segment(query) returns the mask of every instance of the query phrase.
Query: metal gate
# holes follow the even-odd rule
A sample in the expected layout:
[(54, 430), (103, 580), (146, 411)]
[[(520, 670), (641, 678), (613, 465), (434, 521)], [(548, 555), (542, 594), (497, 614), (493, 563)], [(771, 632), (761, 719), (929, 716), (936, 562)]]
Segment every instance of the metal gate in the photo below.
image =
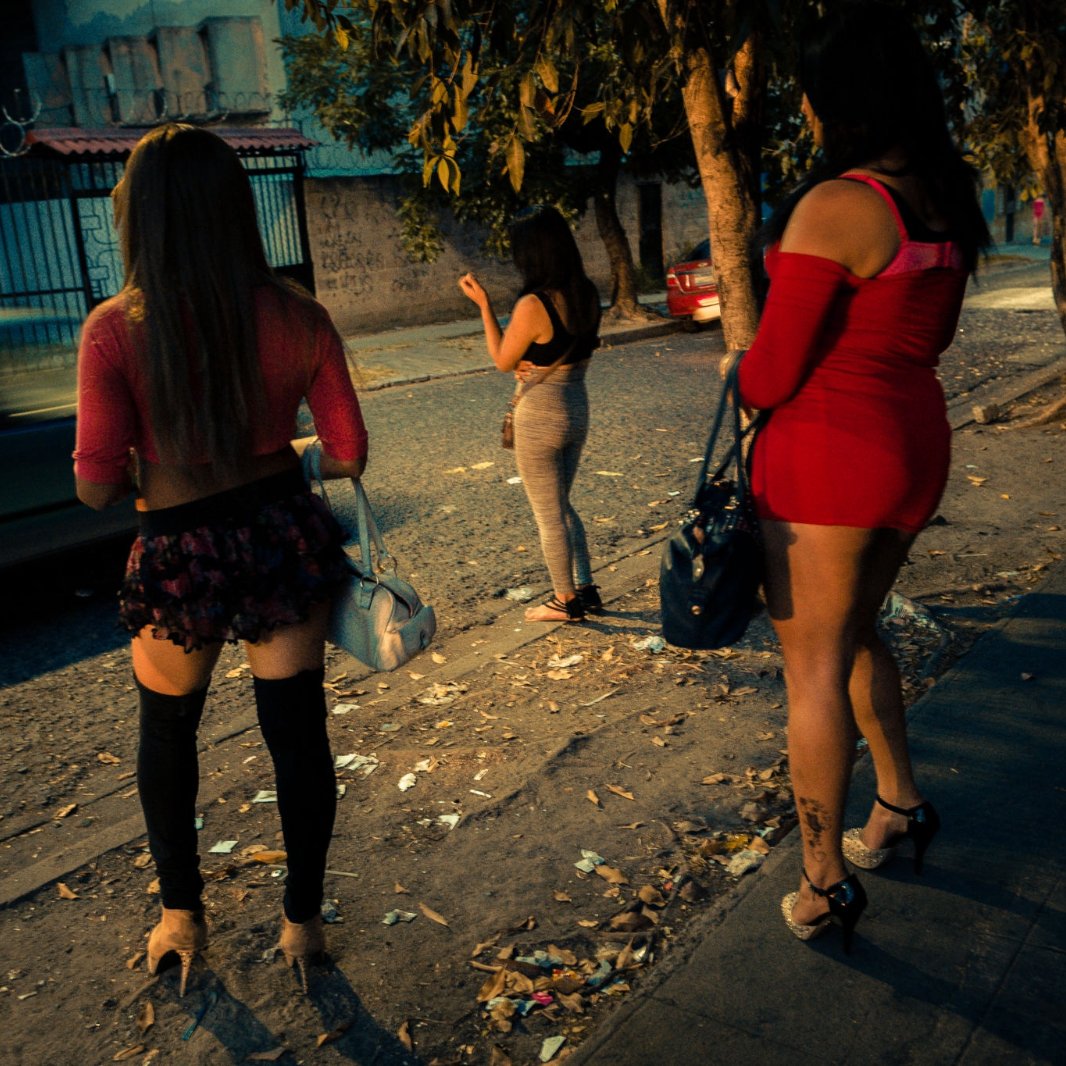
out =
[[(117, 158), (92, 159), (46, 154), (0, 158), (0, 374), (73, 366), (78, 332), (89, 310), (121, 289), (123, 271), (109, 193), (122, 176), (125, 160), (137, 137), (136, 131), (100, 132), (94, 146), (105, 144)], [(249, 150), (247, 131), (233, 131), (231, 139), (249, 174), (268, 262), (277, 270), (314, 290), (303, 191), (303, 145), (291, 149)], [(272, 136), (276, 142), (285, 131), (264, 130), (258, 139)], [(45, 131), (36, 131), (35, 144), (49, 144)]]

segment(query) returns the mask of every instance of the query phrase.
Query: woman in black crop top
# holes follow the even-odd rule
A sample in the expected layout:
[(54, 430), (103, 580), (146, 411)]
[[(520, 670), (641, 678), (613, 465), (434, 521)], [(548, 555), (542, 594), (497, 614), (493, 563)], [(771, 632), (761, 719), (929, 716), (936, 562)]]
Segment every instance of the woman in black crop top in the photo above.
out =
[(588, 399), (584, 381), (589, 359), (598, 342), (600, 307), (598, 291), (585, 273), (578, 247), (564, 218), (552, 207), (539, 207), (521, 214), (511, 228), (512, 256), (523, 282), (506, 331), (502, 330), (485, 289), (471, 273), (459, 279), (459, 288), (480, 308), (489, 353), (499, 371), (515, 373), (523, 394), (515, 409), (515, 457), (534, 514), (553, 587), (553, 598), (526, 611), (528, 621), (581, 621), (586, 612), (601, 613), (602, 603), (592, 577), (583, 523), (568, 499), (588, 431)]

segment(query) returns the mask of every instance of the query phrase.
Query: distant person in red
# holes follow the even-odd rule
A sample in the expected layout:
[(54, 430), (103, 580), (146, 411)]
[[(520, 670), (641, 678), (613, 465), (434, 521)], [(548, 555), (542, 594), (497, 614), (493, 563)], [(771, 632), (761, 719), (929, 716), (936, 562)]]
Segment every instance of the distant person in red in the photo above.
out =
[(1045, 199), (1041, 196), (1037, 196), (1032, 202), (1032, 243), (1035, 245), (1040, 245), (1043, 237), (1043, 221), (1045, 210)]
[[(347, 575), (341, 528), (303, 480), (299, 455), (308, 447), (322, 448), (321, 469), (326, 477), (360, 477), (366, 463), (367, 435), (339, 336), (323, 307), (271, 271), (263, 252), (249, 177), (233, 149), (211, 132), (182, 124), (167, 124), (139, 140), (112, 195), (126, 272), (123, 290), (91, 312), (83, 328), (78, 360), (78, 409), (75, 472), (78, 498), (99, 509), (135, 494), (140, 521), (120, 596), (120, 619), (132, 636), (132, 662), (140, 703), (137, 779), (150, 848), (159, 876), (163, 915), (148, 938), (148, 972), (173, 953), (180, 958), (182, 994), (193, 958), (207, 943), (195, 819), (198, 784), (197, 731), (222, 643), (242, 641), (252, 673), (259, 724), (273, 763), (288, 866), (279, 946), (306, 984), (306, 965), (324, 949), (322, 918), (323, 879), (336, 807), (336, 785), (327, 731), (323, 677), (324, 643), (330, 600)], [(320, 439), (292, 441), (298, 407), (306, 396)]]
[[(912, 775), (898, 669), (877, 631), (878, 612), (918, 532), (936, 512), (948, 473), (951, 431), (936, 370), (939, 355), (953, 340), (967, 279), (989, 235), (977, 199), (977, 179), (949, 137), (938, 82), (915, 32), (894, 9), (867, 3), (834, 9), (804, 36), (800, 74), (804, 114), (822, 154), (816, 168), (769, 220), (766, 262), (771, 287), (755, 341), (738, 366), (743, 403), (771, 414), (753, 446), (753, 490), (765, 540), (767, 606), (783, 651), (789, 707), (788, 748), (805, 864), (799, 889), (781, 901), (785, 920), (794, 935), (805, 941), (839, 920), (846, 949), (867, 897), (844, 858), (865, 869), (877, 868), (908, 836), (915, 847), (915, 869), (940, 822)], [(858, 731), (867, 739), (877, 774), (877, 798), (865, 827), (843, 832), (843, 817)]]

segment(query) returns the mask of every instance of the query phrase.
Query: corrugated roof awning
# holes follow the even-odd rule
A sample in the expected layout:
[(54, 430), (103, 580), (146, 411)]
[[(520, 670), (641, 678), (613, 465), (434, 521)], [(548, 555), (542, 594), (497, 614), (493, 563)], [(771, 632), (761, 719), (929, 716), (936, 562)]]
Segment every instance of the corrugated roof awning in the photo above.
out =
[[(125, 157), (148, 129), (121, 128), (94, 130), (75, 128), (33, 129), (26, 134), (26, 144), (52, 150), (66, 156)], [(314, 147), (317, 143), (294, 129), (260, 128), (210, 127), (211, 131), (219, 136), (239, 152), (247, 153), (301, 150)]]

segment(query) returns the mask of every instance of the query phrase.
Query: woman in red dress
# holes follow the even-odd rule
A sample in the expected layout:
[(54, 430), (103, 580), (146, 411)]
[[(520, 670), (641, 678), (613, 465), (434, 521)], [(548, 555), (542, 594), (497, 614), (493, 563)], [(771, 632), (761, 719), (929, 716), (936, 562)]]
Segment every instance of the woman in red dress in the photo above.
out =
[[(952, 342), (969, 273), (988, 238), (973, 174), (951, 141), (937, 80), (915, 32), (896, 11), (865, 3), (840, 10), (818, 23), (804, 44), (801, 66), (804, 114), (822, 151), (821, 164), (770, 220), (766, 265), (772, 284), (755, 343), (740, 362), (739, 379), (744, 404), (772, 412), (754, 447), (752, 484), (766, 545), (768, 608), (783, 651), (789, 704), (789, 756), (803, 845), (803, 880), (781, 903), (788, 929), (804, 941), (825, 930), (831, 917), (841, 921), (846, 949), (867, 897), (844, 859), (867, 870), (882, 864), (906, 837), (913, 842), (916, 871), (940, 821), (912, 776), (898, 668), (877, 632), (877, 614), (913, 542), (938, 507), (948, 471), (951, 433), (936, 369), (940, 353)], [(858, 728), (867, 741), (876, 767), (878, 796), (865, 827), (844, 833), (842, 823)]]

